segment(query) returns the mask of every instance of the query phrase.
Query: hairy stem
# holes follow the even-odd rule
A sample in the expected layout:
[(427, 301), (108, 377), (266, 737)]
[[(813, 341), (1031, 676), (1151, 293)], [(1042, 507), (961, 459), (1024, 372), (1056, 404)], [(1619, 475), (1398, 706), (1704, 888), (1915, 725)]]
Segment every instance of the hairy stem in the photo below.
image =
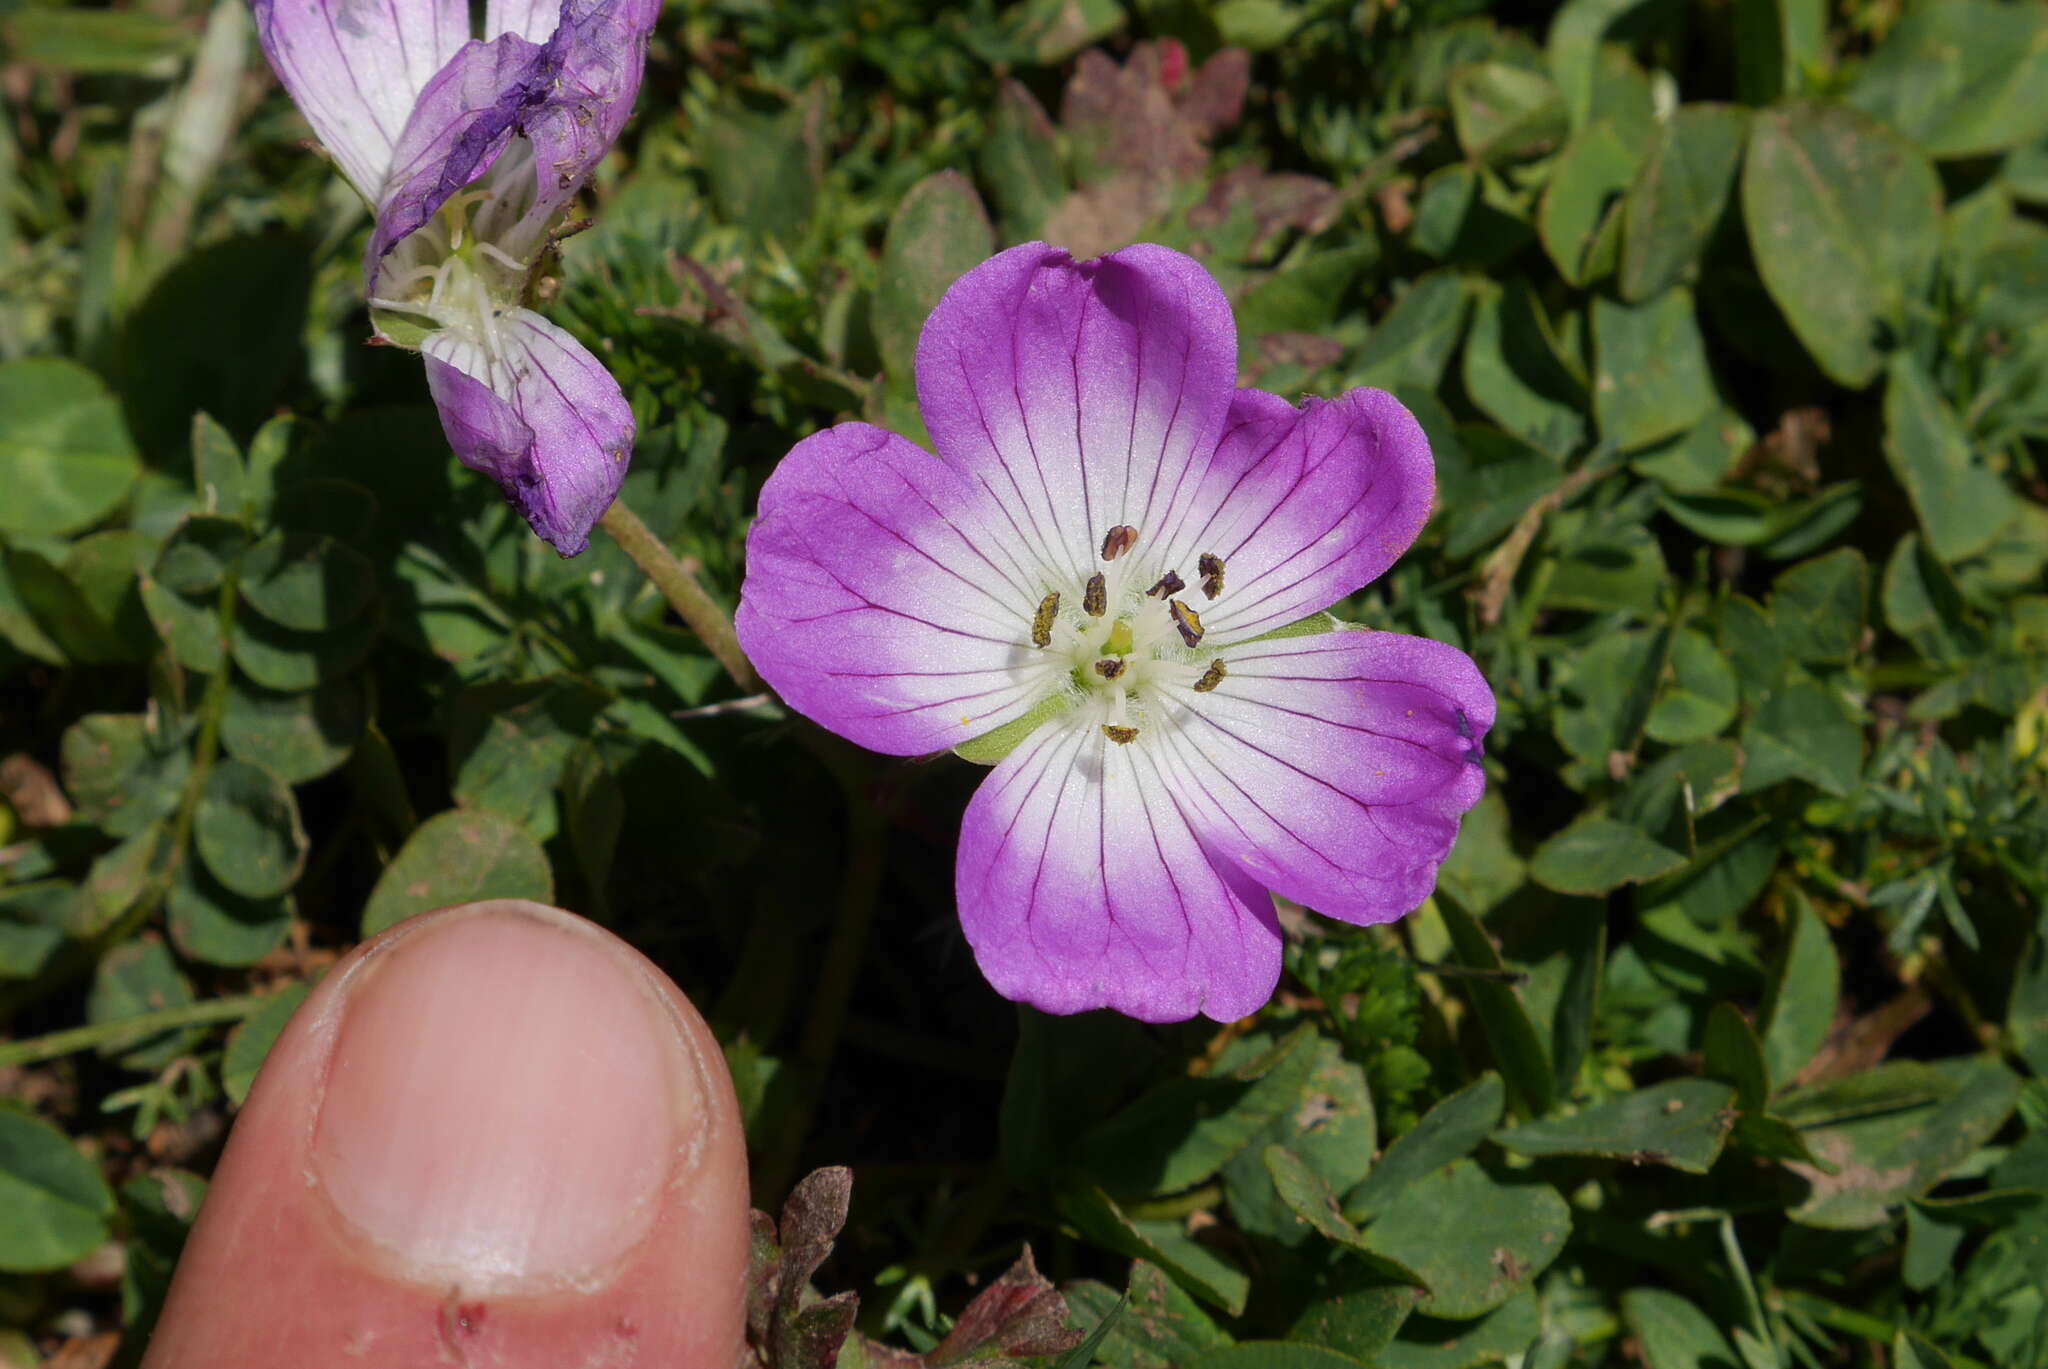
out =
[(758, 688), (760, 680), (741, 650), (730, 620), (693, 574), (622, 500), (615, 500), (599, 523), (659, 590), (667, 601), (744, 692)]
[(173, 1029), (242, 1021), (268, 1000), (268, 995), (245, 995), (204, 1001), (182, 1006), (59, 1031), (35, 1038), (0, 1045), (0, 1068), (33, 1064), (82, 1051), (133, 1044)]

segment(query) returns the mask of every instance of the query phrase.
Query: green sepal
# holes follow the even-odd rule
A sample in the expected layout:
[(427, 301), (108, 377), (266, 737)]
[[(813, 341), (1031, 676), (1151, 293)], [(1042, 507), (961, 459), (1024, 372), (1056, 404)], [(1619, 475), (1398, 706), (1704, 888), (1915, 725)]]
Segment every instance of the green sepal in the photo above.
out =
[(1362, 625), (1347, 623), (1326, 611), (1313, 614), (1267, 633), (1248, 640), (1245, 644), (1345, 631), (1370, 631)]
[(953, 748), (954, 754), (965, 760), (978, 764), (992, 766), (998, 763), (1035, 731), (1074, 706), (1074, 699), (1063, 690), (1047, 696), (1024, 715), (989, 732)]
[(387, 343), (410, 350), (419, 350), (426, 339), (436, 330), (415, 321), (411, 315), (373, 308), (370, 312), (372, 324), (378, 336)]

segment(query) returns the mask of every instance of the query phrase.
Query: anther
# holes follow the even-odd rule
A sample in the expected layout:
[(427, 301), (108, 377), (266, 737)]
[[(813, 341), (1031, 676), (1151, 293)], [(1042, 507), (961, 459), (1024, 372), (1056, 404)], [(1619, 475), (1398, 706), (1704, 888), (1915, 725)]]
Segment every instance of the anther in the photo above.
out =
[(1101, 550), (1101, 559), (1106, 562), (1113, 562), (1132, 548), (1138, 539), (1139, 534), (1137, 529), (1130, 525), (1118, 525), (1111, 528), (1105, 536)]
[(1106, 613), (1107, 603), (1106, 582), (1104, 574), (1096, 573), (1089, 578), (1084, 588), (1083, 609), (1089, 616), (1100, 617)]
[(1103, 733), (1109, 740), (1120, 745), (1127, 745), (1134, 741), (1138, 735), (1138, 729), (1134, 727), (1105, 724), (1102, 729)]
[(1051, 642), (1051, 630), (1058, 613), (1061, 596), (1057, 591), (1044, 596), (1037, 609), (1032, 624), (1031, 637), (1034, 647), (1047, 648)]
[(1123, 675), (1127, 667), (1127, 663), (1124, 659), (1116, 657), (1106, 657), (1094, 662), (1094, 671), (1105, 680), (1113, 680)]
[(1203, 638), (1204, 631), (1197, 613), (1180, 600), (1176, 599), (1170, 602), (1170, 610), (1174, 623), (1186, 645), (1190, 648), (1196, 647)]
[(1176, 572), (1169, 571), (1147, 591), (1148, 596), (1157, 599), (1164, 599), (1183, 590), (1186, 584)]
[(1227, 674), (1224, 662), (1220, 657), (1212, 660), (1202, 677), (1193, 687), (1194, 692), (1210, 692), (1218, 687)]
[(1198, 559), (1198, 570), (1202, 578), (1202, 589), (1206, 598), (1214, 600), (1223, 592), (1225, 567), (1222, 559), (1212, 553), (1202, 553)]

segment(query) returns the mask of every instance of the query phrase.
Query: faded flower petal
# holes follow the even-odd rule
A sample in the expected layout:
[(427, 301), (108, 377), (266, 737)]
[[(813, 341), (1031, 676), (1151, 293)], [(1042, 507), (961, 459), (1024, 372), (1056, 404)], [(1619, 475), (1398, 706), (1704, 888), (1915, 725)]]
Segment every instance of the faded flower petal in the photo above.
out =
[(1325, 608), (1379, 577), (1411, 545), (1428, 519), (1434, 492), (1433, 462), (1426, 436), (1413, 416), (1385, 391), (1359, 389), (1331, 401), (1309, 398), (1299, 410), (1277, 396), (1254, 390), (1238, 391), (1227, 428), (1197, 492), (1178, 525), (1163, 530), (1172, 564), (1195, 564), (1201, 555), (1215, 555), (1225, 566), (1224, 592), (1203, 617), (1217, 645), (1258, 636)]
[(535, 531), (565, 557), (580, 553), (587, 544), (589, 532), (619, 493), (635, 435), (634, 417), (617, 383), (604, 366), (568, 333), (528, 310), (512, 310), (498, 319), (496, 351), (447, 329), (430, 335), (423, 345), (429, 384), (449, 442), (464, 465), (492, 478)]
[[(636, 95), (659, 0), (566, 0), (544, 44), (536, 44), (513, 30), (465, 47), (423, 91), (392, 153), (392, 168), (377, 199), (377, 222), (365, 265), (373, 283), (380, 263), (397, 243), (426, 224), (456, 192), (490, 174), (489, 191), (474, 216), (476, 236), (524, 262), (540, 250), (545, 233), (622, 130)], [(531, 20), (531, 10), (498, 16)]]
[(551, 37), (557, 26), (563, 6), (560, 0), (489, 0), (486, 9), (484, 37), (489, 40), (505, 33), (514, 33), (535, 44), (543, 44)]
[(1020, 716), (1057, 683), (1057, 671), (1028, 653), (1024, 632), (1044, 592), (1036, 572), (982, 522), (983, 493), (955, 469), (892, 433), (850, 422), (806, 438), (783, 461), (762, 489), (736, 625), (742, 647), (761, 674), (791, 706), (869, 749), (892, 754), (924, 754), (959, 745)]
[(1112, 744), (1097, 727), (1055, 724), (1041, 728), (994, 770), (965, 811), (956, 870), (956, 890), (963, 928), (986, 978), (1000, 993), (1057, 1014), (1108, 1007), (1145, 1021), (1176, 1021), (1199, 1013), (1226, 1022), (1256, 1011), (1272, 994), (1281, 966), (1281, 940), (1270, 897), (1252, 878), (1218, 855), (1191, 831), (1149, 749)]
[(347, 178), (367, 200), (376, 201), (417, 97), (470, 37), (467, 0), (251, 0), (259, 41), (277, 76)]
[(1063, 578), (1085, 578), (1097, 564), (1097, 548), (1107, 528), (1124, 523), (1146, 533), (1169, 522), (1195, 489), (1233, 399), (1236, 371), (1236, 331), (1229, 305), (1213, 278), (1191, 258), (1144, 243), (1090, 262), (1076, 263), (1063, 251), (1035, 242), (1001, 253), (957, 281), (926, 322), (915, 364), (920, 410), (938, 453), (988, 490), (1014, 520), (1019, 538), (1047, 571)]
[(1492, 692), (1469, 657), (1452, 646), (1402, 634), (1348, 630), (1250, 643), (1226, 650), (1227, 674), (1213, 691), (1188, 702), (1158, 734), (1167, 784), (1205, 840), (1263, 884), (1326, 915), (1351, 922), (1378, 923), (1400, 917), (1423, 903), (1457, 835), (1460, 818), (1483, 794), (1482, 742), (1496, 715)]

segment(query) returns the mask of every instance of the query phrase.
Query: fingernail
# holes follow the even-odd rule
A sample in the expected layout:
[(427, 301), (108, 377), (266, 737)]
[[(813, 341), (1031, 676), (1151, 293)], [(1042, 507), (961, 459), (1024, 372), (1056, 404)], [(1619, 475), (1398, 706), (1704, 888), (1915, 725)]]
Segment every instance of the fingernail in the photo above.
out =
[(362, 965), (347, 985), (312, 1146), (314, 1176), (341, 1217), (417, 1279), (483, 1292), (598, 1282), (644, 1237), (663, 1191), (690, 1157), (703, 1112), (700, 1067), (670, 1005), (636, 955), (591, 924), (536, 905), (500, 905), (489, 914), (446, 917), (402, 938)]

